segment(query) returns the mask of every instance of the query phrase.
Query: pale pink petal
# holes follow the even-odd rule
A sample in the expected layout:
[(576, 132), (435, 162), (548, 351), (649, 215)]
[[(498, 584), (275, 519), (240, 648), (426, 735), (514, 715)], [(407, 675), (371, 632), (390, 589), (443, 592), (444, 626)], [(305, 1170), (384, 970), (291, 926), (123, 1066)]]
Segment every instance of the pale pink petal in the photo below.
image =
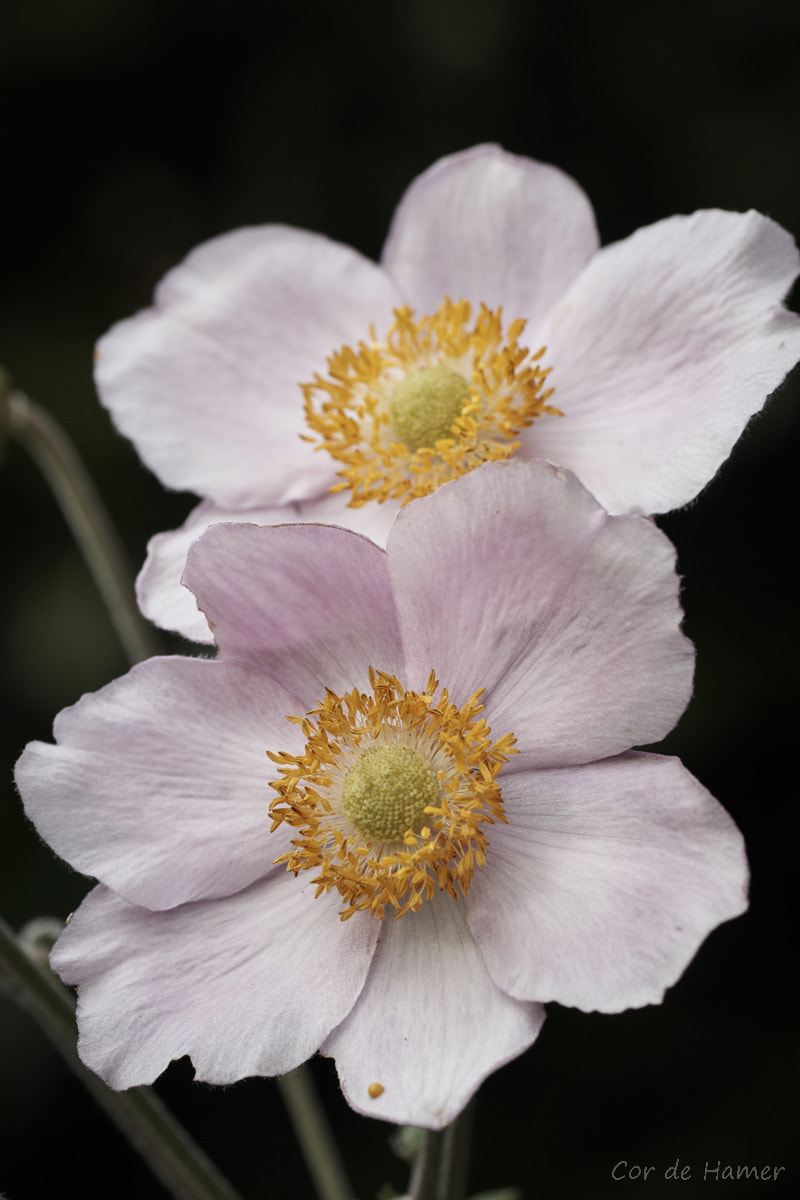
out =
[(387, 552), (412, 687), (420, 685), (431, 668), (459, 705), (480, 687), (485, 688), (486, 718), (495, 737), (512, 731), (521, 750), (505, 770), (590, 761), (660, 739), (671, 729), (691, 696), (693, 650), (682, 634), (673, 546), (651, 522), (637, 516), (609, 517), (571, 474), (542, 463), (511, 462), (483, 466), (401, 511), (390, 534)]
[(328, 356), (342, 345), (369, 337), (370, 322), (384, 329), (400, 296), (385, 272), (353, 250), (315, 234), (280, 226), (240, 229), (201, 245), (163, 279), (156, 292), (154, 307), (114, 326), (98, 344), (96, 374), (99, 393), (121, 431), (133, 441), (144, 461), (168, 487), (198, 492), (224, 506), (278, 505), (321, 494), (335, 481), (335, 464), (299, 437), (306, 432), (300, 384), (325, 371)]
[(468, 898), (469, 922), (493, 979), (514, 997), (608, 1012), (660, 1002), (666, 988), (676, 982), (711, 929), (746, 910), (747, 867), (741, 835), (727, 813), (675, 758), (635, 753), (574, 769), (518, 773), (503, 781), (503, 795), (509, 824), (492, 829), (486, 865), (476, 873)]
[[(384, 922), (380, 941), (363, 992), (349, 1016), (330, 1035), (320, 1049), (334, 1058), (345, 1095), (352, 1107), (366, 1115), (438, 1129), (454, 1119), (486, 1076), (520, 1054), (536, 1039), (545, 1016), (540, 1005), (514, 1001), (492, 983), (466, 924), (464, 904), (439, 893), (417, 913)], [(373, 1100), (368, 1090), (373, 1083), (383, 1086), (383, 1092)]]
[(565, 416), (540, 418), (525, 436), (524, 453), (569, 467), (610, 511), (664, 512), (688, 502), (713, 477), (748, 421), (800, 358), (800, 320), (781, 306), (800, 265), (792, 236), (761, 214), (710, 211), (664, 220), (600, 251), (549, 316), (538, 337), (547, 344), (555, 402)]
[(137, 601), (143, 614), (161, 628), (175, 632), (195, 642), (213, 644), (213, 635), (204, 614), (198, 610), (195, 597), (181, 582), (189, 548), (210, 525), (244, 519), (259, 524), (274, 524), (286, 519), (286, 514), (293, 511), (293, 506), (252, 509), (243, 511), (220, 507), (209, 501), (204, 501), (192, 511), (180, 528), (155, 535), (148, 543), (146, 560), (136, 580)]
[(589, 260), (599, 244), (593, 213), (586, 195), (572, 179), (557, 168), (504, 152), (498, 146), (484, 145), (441, 159), (411, 184), (396, 211), (382, 257), (384, 267), (402, 287), (410, 305), (423, 311), (435, 310), (445, 294), (494, 307), (502, 305), (506, 320), (523, 317), (535, 328)]
[(285, 850), (288, 836), (282, 829), (271, 835), (268, 807), (275, 794), (268, 784), (277, 776), (266, 749), (299, 753), (305, 743), (298, 728), (284, 718), (298, 709), (298, 701), (269, 679), (245, 665), (184, 658), (150, 659), (96, 693), (87, 695), (55, 718), (56, 745), (31, 742), (17, 764), (16, 777), (28, 815), (49, 844), (76, 868), (103, 881), (132, 902), (156, 909), (234, 892), (271, 871), (273, 860)]
[(254, 664), (304, 701), (304, 711), (321, 701), (327, 687), (337, 692), (367, 685), (367, 667), (402, 673), (402, 659), (397, 619), (388, 579), (385, 552), (365, 538), (340, 528), (306, 524), (265, 527), (243, 524), (213, 525), (190, 550), (184, 578), (212, 626), (222, 656)]
[(74, 915), (52, 953), (51, 964), (66, 982), (78, 985), (79, 1056), (115, 1090), (152, 1082), (173, 1059), (189, 1054), (198, 1080), (224, 1085), (249, 1076), (269, 1076), (290, 1071), (314, 1053), (330, 1030), (346, 1016), (361, 991), (379, 932), (377, 920), (358, 914), (346, 923), (339, 920), (338, 906), (328, 895), (314, 900), (314, 887), (282, 872), (222, 900), (190, 904), (158, 914), (131, 905), (103, 887), (95, 888)]
[(348, 503), (350, 492), (325, 495), (317, 499), (293, 505), (289, 521), (339, 526), (367, 537), (377, 545), (384, 548), (393, 522), (400, 509), (400, 502), (392, 499), (379, 503), (373, 502), (351, 508)]
[(159, 627), (178, 633), (192, 641), (211, 644), (213, 637), (204, 614), (198, 610), (195, 597), (181, 582), (189, 548), (211, 524), (241, 522), (263, 525), (306, 522), (337, 525), (360, 532), (381, 546), (385, 545), (389, 529), (400, 505), (393, 501), (350, 508), (341, 493), (301, 503), (297, 502), (280, 508), (255, 508), (242, 511), (222, 508), (207, 500), (198, 505), (179, 529), (155, 535), (149, 542), (147, 558), (137, 580), (137, 597), (142, 612)]

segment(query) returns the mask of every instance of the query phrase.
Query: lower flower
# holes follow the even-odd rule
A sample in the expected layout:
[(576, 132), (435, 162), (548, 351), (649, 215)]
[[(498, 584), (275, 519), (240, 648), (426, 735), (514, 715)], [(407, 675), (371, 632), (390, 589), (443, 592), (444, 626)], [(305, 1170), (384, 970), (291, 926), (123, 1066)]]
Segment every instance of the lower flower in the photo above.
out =
[(317, 1051), (334, 1057), (347, 1100), (361, 1113), (436, 1128), (451, 1121), (484, 1078), (536, 1040), (548, 1000), (608, 1012), (659, 1001), (713, 927), (744, 910), (747, 872), (740, 834), (719, 805), (677, 760), (629, 750), (665, 735), (690, 695), (693, 655), (682, 634), (672, 547), (647, 519), (607, 515), (573, 477), (544, 464), (486, 464), (401, 511), (384, 549), (348, 530), (309, 525), (216, 525), (192, 548), (185, 578), (216, 634), (218, 659), (153, 659), (58, 716), (55, 745), (31, 744), (18, 764), (17, 779), (28, 813), (57, 852), (100, 881), (65, 929), (51, 960), (65, 981), (79, 984), (80, 1055), (114, 1088), (149, 1082), (175, 1057), (190, 1054), (198, 1078), (217, 1083), (286, 1072)]

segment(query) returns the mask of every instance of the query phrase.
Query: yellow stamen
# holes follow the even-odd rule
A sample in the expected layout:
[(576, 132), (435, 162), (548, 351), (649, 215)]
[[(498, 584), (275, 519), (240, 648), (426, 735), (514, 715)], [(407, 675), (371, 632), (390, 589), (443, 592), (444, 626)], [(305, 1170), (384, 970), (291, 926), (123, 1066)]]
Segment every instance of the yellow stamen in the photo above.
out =
[(371, 329), (369, 343), (361, 342), (355, 350), (346, 345), (329, 357), (327, 378), (320, 375), (302, 385), (307, 425), (317, 437), (307, 437), (343, 464), (333, 491), (351, 490), (350, 506), (359, 506), (371, 500), (401, 499), (404, 503), (470, 471), (483, 462), (507, 459), (518, 449), (517, 435), (543, 413), (561, 415), (558, 409), (546, 403), (554, 389), (544, 387), (550, 369), (540, 366), (545, 347), (532, 354), (518, 342), (526, 322), (517, 318), (503, 333), (502, 309), (490, 310), (483, 304), (473, 323), (470, 303), (446, 297), (435, 313), (416, 318), (408, 306), (394, 310), (395, 322), (382, 342)]
[(284, 822), (298, 831), (291, 850), (277, 859), (296, 875), (303, 869), (314, 869), (318, 895), (336, 888), (344, 900), (342, 920), (365, 909), (381, 919), (389, 906), (397, 917), (416, 910), (440, 888), (454, 898), (468, 892), (475, 867), (483, 865), (488, 841), (484, 827), (505, 819), (497, 776), (514, 749), (514, 736), (508, 733), (492, 744), (478, 690), (461, 708), (450, 702), (446, 688), (434, 699), (438, 684), (432, 672), (423, 693), (405, 691), (396, 677), (369, 668), (371, 695), (354, 690), (340, 697), (329, 690), (321, 703), (304, 717), (287, 718), (301, 727), (307, 742), (303, 755), (267, 752), (282, 778), (269, 784), (279, 794), (269, 807), (274, 829)]

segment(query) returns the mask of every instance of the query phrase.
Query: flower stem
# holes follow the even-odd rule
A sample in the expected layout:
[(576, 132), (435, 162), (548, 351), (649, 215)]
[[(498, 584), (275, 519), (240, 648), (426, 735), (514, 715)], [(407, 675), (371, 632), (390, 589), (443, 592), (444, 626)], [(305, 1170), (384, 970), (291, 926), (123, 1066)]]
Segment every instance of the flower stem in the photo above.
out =
[(79, 546), (89, 569), (94, 578), (129, 660), (134, 663), (159, 652), (158, 641), (136, 607), (130, 572), (122, 549), (105, 507), (80, 457), (62, 429), (46, 411), (20, 391), (11, 388), (7, 375), (0, 368), (0, 421), (5, 423), (8, 434), (25, 446), (46, 479)]
[(444, 1137), (440, 1163), (438, 1200), (464, 1200), (467, 1188), (471, 1140), (476, 1102), (476, 1096), (469, 1103), (459, 1115), (444, 1131)]
[(439, 1169), (444, 1138), (444, 1131), (425, 1129), (423, 1133), (422, 1143), (414, 1165), (409, 1186), (408, 1200), (438, 1200), (439, 1191), (438, 1187)]
[(466, 1195), (470, 1142), (475, 1104), (474, 1097), (453, 1122), (443, 1130), (423, 1130), (423, 1141), (415, 1163), (409, 1187), (408, 1200), (464, 1200)]
[(76, 1050), (76, 1026), (72, 996), (49, 971), (26, 954), (13, 932), (0, 919), (0, 988), (35, 1017), (78, 1078), (110, 1118), (145, 1160), (159, 1180), (179, 1200), (238, 1200), (238, 1195), (150, 1089), (141, 1087), (115, 1093), (79, 1061)]
[(278, 1085), (309, 1171), (321, 1200), (353, 1200), (354, 1192), (347, 1178), (340, 1156), (314, 1089), (308, 1067), (304, 1065), (278, 1079)]

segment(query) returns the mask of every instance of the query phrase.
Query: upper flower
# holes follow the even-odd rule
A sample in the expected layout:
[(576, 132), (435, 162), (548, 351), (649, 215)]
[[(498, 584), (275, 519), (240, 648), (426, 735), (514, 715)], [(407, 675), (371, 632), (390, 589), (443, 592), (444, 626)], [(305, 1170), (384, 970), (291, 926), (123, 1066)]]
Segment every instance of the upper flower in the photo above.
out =
[(399, 505), (486, 461), (512, 456), (544, 459), (573, 470), (609, 512), (663, 512), (688, 502), (715, 474), (747, 421), (800, 357), (800, 322), (780, 304), (798, 270), (798, 253), (789, 234), (762, 215), (707, 211), (663, 220), (601, 250), (591, 208), (582, 190), (561, 171), (487, 145), (441, 160), (412, 184), (396, 211), (379, 266), (326, 237), (282, 226), (241, 229), (200, 246), (159, 284), (153, 308), (115, 326), (98, 345), (97, 385), (117, 424), (167, 486), (199, 492), (205, 502), (182, 531), (155, 540), (139, 589), (144, 611), (160, 624), (202, 638), (204, 626), (178, 586), (187, 547), (208, 523), (221, 520), (323, 520), (365, 532), (381, 545)]
[(115, 1088), (151, 1081), (177, 1055), (191, 1054), (198, 1078), (214, 1082), (288, 1071), (319, 1049), (334, 1057), (349, 1103), (372, 1116), (435, 1127), (449, 1122), (487, 1074), (532, 1044), (548, 1000), (608, 1012), (659, 1001), (711, 929), (745, 907), (746, 869), (740, 835), (723, 810), (677, 760), (628, 750), (664, 736), (690, 695), (693, 655), (681, 631), (673, 550), (648, 519), (607, 515), (574, 477), (547, 464), (487, 464), (402, 509), (384, 550), (352, 531), (315, 525), (217, 525), (191, 549), (186, 578), (216, 633), (218, 659), (155, 658), (58, 716), (55, 745), (32, 743), (18, 763), (17, 780), (30, 817), (59, 854), (100, 881), (69, 923), (54, 952), (53, 965), (79, 992), (80, 1053)]

